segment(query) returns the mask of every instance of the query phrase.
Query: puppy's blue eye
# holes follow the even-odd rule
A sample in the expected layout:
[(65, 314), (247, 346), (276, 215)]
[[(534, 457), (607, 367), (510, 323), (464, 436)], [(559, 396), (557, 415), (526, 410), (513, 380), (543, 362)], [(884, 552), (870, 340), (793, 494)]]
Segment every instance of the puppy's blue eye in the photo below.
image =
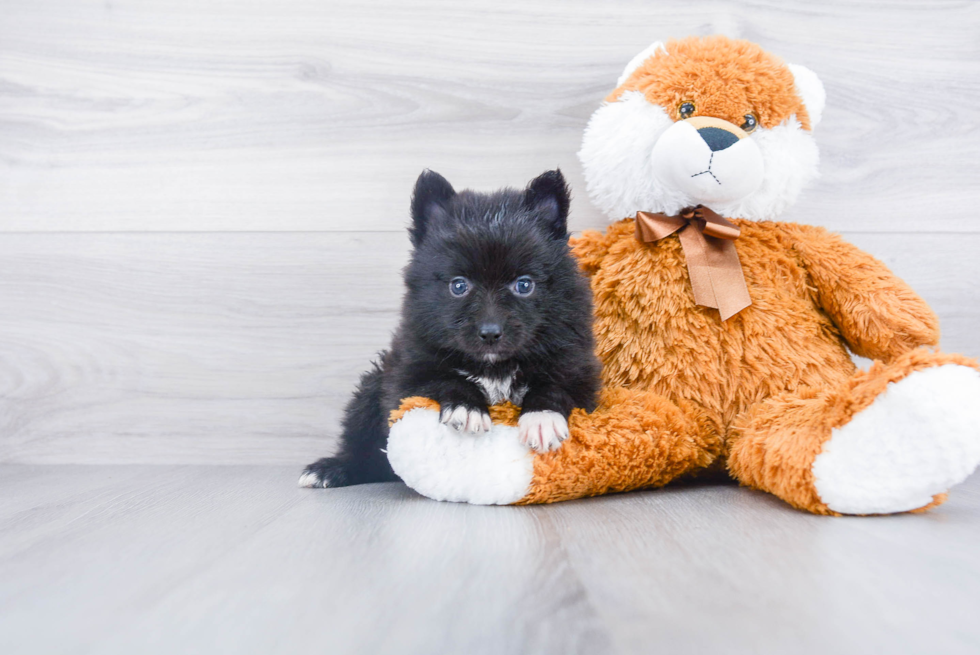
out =
[(454, 296), (459, 297), (465, 296), (469, 290), (469, 284), (465, 277), (454, 277), (449, 284), (450, 291)]
[(520, 296), (527, 296), (531, 294), (535, 287), (534, 281), (529, 277), (525, 276), (521, 276), (512, 284), (511, 288), (514, 294)]

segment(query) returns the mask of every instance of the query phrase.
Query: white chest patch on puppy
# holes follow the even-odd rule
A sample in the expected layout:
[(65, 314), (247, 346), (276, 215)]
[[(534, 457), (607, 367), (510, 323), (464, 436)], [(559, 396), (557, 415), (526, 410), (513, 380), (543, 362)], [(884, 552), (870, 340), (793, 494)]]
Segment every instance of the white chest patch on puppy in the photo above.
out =
[(478, 385), (483, 392), (488, 405), (493, 405), (507, 401), (520, 406), (527, 391), (527, 387), (523, 385), (515, 385), (516, 371), (509, 376), (499, 378), (475, 376), (463, 371), (458, 371), (462, 374), (466, 375), (467, 379)]

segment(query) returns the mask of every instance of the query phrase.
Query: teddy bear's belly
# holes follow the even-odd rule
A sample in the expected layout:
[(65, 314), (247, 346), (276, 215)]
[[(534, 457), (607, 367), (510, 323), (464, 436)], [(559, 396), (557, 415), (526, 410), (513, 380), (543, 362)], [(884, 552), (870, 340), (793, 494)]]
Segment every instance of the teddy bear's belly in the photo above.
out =
[(796, 261), (768, 243), (741, 242), (739, 251), (752, 305), (723, 323), (717, 310), (695, 305), (683, 253), (676, 239), (666, 239), (656, 244), (645, 244), (631, 253), (628, 268), (602, 268), (592, 279), (596, 308), (596, 337), (606, 385), (653, 390), (671, 399), (685, 398), (701, 405), (720, 423), (727, 426), (744, 408), (779, 392), (806, 387), (819, 388), (844, 381), (855, 369), (837, 329), (813, 302), (806, 286), (806, 275)]

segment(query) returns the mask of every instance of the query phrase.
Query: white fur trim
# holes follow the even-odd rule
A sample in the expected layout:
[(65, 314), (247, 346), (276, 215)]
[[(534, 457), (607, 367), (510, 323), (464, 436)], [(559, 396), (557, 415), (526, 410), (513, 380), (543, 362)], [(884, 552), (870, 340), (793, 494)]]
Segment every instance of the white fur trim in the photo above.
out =
[(744, 218), (754, 220), (776, 220), (795, 202), (804, 188), (818, 176), (819, 152), (811, 133), (803, 129), (794, 115), (773, 129), (758, 128), (748, 137), (756, 143), (760, 150), (765, 171), (761, 186), (753, 193), (736, 202), (710, 206), (713, 210), (724, 216)]
[(625, 92), (617, 102), (605, 103), (593, 114), (584, 134), (582, 146), (578, 154), (583, 166), (588, 193), (594, 204), (613, 221), (632, 216), (639, 210), (672, 214), (687, 206), (703, 203), (724, 216), (760, 220), (775, 220), (798, 196), (806, 184), (816, 177), (819, 154), (811, 133), (803, 130), (794, 115), (773, 129), (757, 128), (748, 138), (758, 147), (764, 172), (762, 185), (744, 198), (719, 203), (698, 195), (696, 191), (686, 192), (662, 176), (663, 166), (654, 167), (654, 149), (661, 137), (675, 124), (662, 107), (649, 103), (640, 91)]
[(439, 421), (439, 414), (433, 410), (418, 408), (408, 412), (390, 428), (388, 443), (388, 459), (394, 470), (410, 488), (431, 499), (478, 504), (511, 504), (525, 496), (529, 491), (533, 473), (533, 453), (518, 441), (518, 430), (514, 427), (495, 424), (489, 433), (477, 435), (456, 432)]
[(569, 436), (569, 430), (566, 418), (562, 414), (552, 411), (545, 410), (522, 413), (519, 418), (518, 437), (520, 442), (533, 449), (542, 452), (558, 449)]
[(847, 514), (895, 513), (920, 508), (930, 503), (934, 495), (944, 492), (967, 478), (980, 462), (980, 373), (971, 368), (957, 365), (945, 365), (914, 372), (888, 387), (869, 407), (853, 417), (849, 423), (835, 430), (812, 465), (815, 486), (821, 499), (830, 509)]
[(661, 50), (665, 53), (667, 52), (663, 42), (657, 41), (652, 44), (631, 59), (618, 79), (616, 86), (618, 87), (622, 85), (636, 69), (640, 67), (646, 60), (655, 54), (657, 50)]
[(683, 194), (656, 182), (652, 166), (651, 153), (659, 137), (674, 124), (662, 108), (647, 101), (640, 91), (630, 91), (623, 94), (618, 102), (605, 103), (593, 114), (585, 130), (581, 149), (578, 154), (585, 175), (587, 191), (594, 204), (613, 221), (634, 215), (638, 210), (659, 211), (665, 206), (683, 207), (685, 200)]
[(811, 70), (801, 65), (787, 64), (794, 77), (796, 89), (803, 101), (810, 118), (811, 129), (820, 122), (826, 101), (826, 93), (823, 85), (818, 76)]

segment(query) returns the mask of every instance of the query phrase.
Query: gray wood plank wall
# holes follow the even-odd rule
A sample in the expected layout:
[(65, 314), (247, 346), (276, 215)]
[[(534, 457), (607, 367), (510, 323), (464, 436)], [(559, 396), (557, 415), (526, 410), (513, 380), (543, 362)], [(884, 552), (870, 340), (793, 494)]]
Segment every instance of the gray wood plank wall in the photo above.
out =
[(329, 450), (345, 396), (373, 353), (384, 347), (397, 316), (408, 195), (415, 177), (425, 166), (440, 171), (461, 188), (521, 185), (540, 171), (560, 165), (576, 190), (572, 227), (600, 228), (605, 221), (588, 202), (575, 152), (585, 123), (630, 57), (657, 38), (720, 32), (758, 42), (786, 59), (815, 69), (828, 90), (828, 107), (815, 134), (822, 151), (822, 178), (784, 218), (836, 229), (886, 262), (930, 300), (943, 321), (943, 348), (980, 356), (980, 218), (980, 4), (971, 2), (557, 2), (493, 2), (262, 0), (254, 2), (5, 0), (0, 11), (0, 462), (302, 463)]

